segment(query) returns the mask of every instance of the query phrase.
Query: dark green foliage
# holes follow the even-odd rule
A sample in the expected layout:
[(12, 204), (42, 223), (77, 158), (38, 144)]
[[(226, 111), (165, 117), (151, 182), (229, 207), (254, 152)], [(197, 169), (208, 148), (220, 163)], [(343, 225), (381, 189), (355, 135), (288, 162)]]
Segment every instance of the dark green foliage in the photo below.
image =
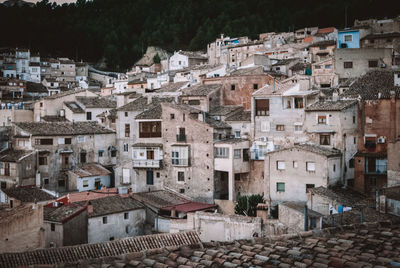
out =
[(157, 64), (161, 62), (161, 60), (158, 54), (158, 52), (153, 58), (153, 63)]
[(239, 196), (237, 199), (237, 203), (235, 207), (235, 213), (241, 215), (254, 216), (252, 217), (256, 216), (256, 211), (257, 205), (260, 203), (264, 203), (264, 199), (262, 195), (256, 194), (258, 195), (244, 196)]
[(73, 59), (96, 62), (104, 57), (109, 68), (115, 70), (127, 70), (143, 55), (149, 45), (159, 46), (170, 51), (182, 49), (206, 49), (206, 44), (216, 38), (222, 33), (234, 37), (246, 35), (253, 39), (258, 37), (259, 33), (273, 31), (287, 31), (307, 26), (316, 26), (325, 27), (329, 26), (344, 27), (344, 10), (347, 5), (349, 26), (356, 18), (361, 19), (372, 17), (394, 17), (400, 13), (400, 6), (389, 0), (306, 0), (302, 1), (294, 0), (183, 0), (78, 0), (76, 4), (58, 6), (47, 1), (40, 2), (33, 7), (10, 7), (0, 6), (0, 20), (2, 27), (0, 47), (11, 46), (27, 47), (34, 51), (39, 51), (42, 56), (67, 56)]

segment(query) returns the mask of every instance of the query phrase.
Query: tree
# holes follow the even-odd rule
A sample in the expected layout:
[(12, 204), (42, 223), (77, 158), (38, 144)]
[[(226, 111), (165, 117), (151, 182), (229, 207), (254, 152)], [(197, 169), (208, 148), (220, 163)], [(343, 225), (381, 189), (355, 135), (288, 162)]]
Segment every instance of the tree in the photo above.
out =
[(235, 207), (235, 213), (239, 215), (243, 215), (255, 217), (257, 212), (257, 205), (260, 203), (264, 203), (264, 199), (262, 195), (256, 194), (258, 195), (244, 196), (239, 196), (237, 200), (237, 203)]
[(158, 52), (155, 56), (154, 54), (153, 61), (154, 64), (159, 64), (161, 61), (161, 59), (159, 55), (158, 56)]

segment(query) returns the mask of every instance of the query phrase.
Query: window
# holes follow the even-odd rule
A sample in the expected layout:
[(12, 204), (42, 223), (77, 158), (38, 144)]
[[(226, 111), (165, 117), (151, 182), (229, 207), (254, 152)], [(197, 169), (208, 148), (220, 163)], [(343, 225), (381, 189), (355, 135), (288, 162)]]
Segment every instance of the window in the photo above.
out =
[(336, 172), (336, 164), (333, 164), (333, 172)]
[(376, 148), (376, 137), (365, 137), (365, 148), (370, 149), (372, 150)]
[(328, 64), (326, 66), (325, 64), (325, 69), (332, 69), (332, 65)]
[(101, 182), (100, 178), (96, 178), (95, 181), (95, 189), (100, 190), (101, 188)]
[(256, 90), (258, 89), (258, 84), (253, 84), (253, 89)]
[(235, 138), (241, 138), (241, 133), (242, 132), (238, 131), (233, 132), (235, 133)]
[(173, 114), (170, 114), (170, 118), (171, 120), (175, 119), (175, 114), (171, 113)]
[(125, 137), (130, 137), (130, 124), (125, 124)]
[(327, 122), (327, 120), (326, 115), (318, 115), (317, 120), (319, 125), (320, 124), (326, 124)]
[(157, 172), (156, 175), (157, 178), (160, 178), (160, 172)]
[(353, 137), (353, 143), (356, 144), (356, 137)]
[(354, 168), (355, 164), (355, 162), (354, 158), (353, 158), (349, 160), (349, 168)]
[(277, 168), (277, 170), (285, 170), (285, 161), (278, 161), (276, 162)]
[(330, 145), (330, 135), (328, 134), (320, 134), (320, 145)]
[(285, 192), (285, 183), (281, 182), (277, 182), (276, 187), (277, 192)]
[(303, 108), (303, 98), (296, 98), (294, 99), (295, 107), (296, 109), (300, 109)]
[(125, 220), (129, 219), (129, 213), (127, 212), (124, 213), (124, 218)]
[(269, 114), (269, 99), (257, 99), (256, 102), (256, 115), (259, 116), (268, 116)]
[(353, 40), (353, 36), (350, 34), (346, 34), (348, 35), (344, 35), (344, 41), (347, 42), (352, 42)]
[(378, 61), (376, 60), (369, 60), (368, 63), (368, 67), (370, 68), (374, 68), (378, 67)]
[(51, 231), (55, 231), (55, 223), (51, 223)]
[(179, 188), (179, 192), (182, 194), (186, 193), (185, 192), (185, 189), (181, 188), (180, 190)]
[(6, 189), (7, 183), (5, 182), (1, 182), (1, 189)]
[(59, 181), (58, 179), (58, 186), (61, 187), (65, 187), (65, 180), (64, 179), (60, 179)]
[(83, 187), (89, 187), (89, 184), (88, 180), (83, 180), (83, 185), (82, 183)]
[(306, 162), (306, 170), (309, 172), (315, 172), (316, 168), (315, 166), (315, 162)]
[(89, 120), (87, 121), (92, 120), (92, 113), (90, 112), (86, 112), (86, 120)]
[(229, 148), (223, 147), (216, 147), (215, 150), (215, 158), (228, 158), (229, 156)]
[(107, 216), (106, 216), (102, 218), (103, 224), (107, 224), (108, 222)]
[(234, 149), (234, 159), (240, 159), (241, 157), (241, 149)]
[(103, 156), (104, 151), (103, 150), (99, 150), (98, 152), (98, 156), (100, 157), (104, 157)]
[(243, 149), (243, 161), (245, 162), (249, 161), (249, 149)]
[(35, 145), (53, 145), (53, 139), (35, 139)]
[(182, 182), (186, 180), (185, 179), (184, 172), (178, 172), (178, 181)]
[(306, 184), (306, 191), (307, 193), (309, 188), (310, 189), (315, 188), (315, 184)]
[(81, 152), (80, 155), (80, 162), (82, 163), (86, 163), (86, 152)]
[(44, 184), (47, 185), (49, 184), (49, 179), (47, 178), (44, 179)]
[(231, 90), (234, 91), (235, 89), (235, 85), (233, 83), (231, 86)]
[(356, 122), (356, 117), (354, 116), (352, 117), (353, 123), (354, 125)]
[(189, 164), (189, 147), (187, 146), (172, 146), (171, 149), (172, 159), (171, 157), (172, 163), (173, 165), (186, 166), (190, 165)]
[(234, 177), (236, 181), (240, 181), (240, 176), (241, 178), (240, 173), (236, 173), (234, 176)]
[(344, 67), (345, 69), (349, 69), (353, 68), (353, 62), (344, 62)]
[(43, 107), (43, 103), (41, 101), (40, 103), (40, 107)]
[(146, 181), (147, 185), (154, 185), (154, 172), (151, 170), (147, 170), (146, 173)]
[(116, 157), (117, 152), (118, 151), (114, 149), (112, 150), (111, 151), (111, 157)]
[(294, 126), (295, 128), (295, 132), (302, 132), (302, 125), (298, 125), (298, 124)]
[(298, 168), (298, 162), (297, 161), (293, 161), (293, 168)]
[(315, 65), (315, 69), (321, 69), (321, 66), (319, 65)]
[(185, 128), (179, 128), (179, 133), (177, 135), (177, 142), (186, 142), (186, 139)]
[(71, 144), (72, 140), (71, 138), (65, 138), (64, 141), (65, 144)]
[(39, 165), (47, 165), (47, 156), (39, 156)]
[(77, 139), (78, 143), (82, 143), (85, 142), (85, 136), (78, 136)]
[(126, 112), (124, 113), (125, 117), (128, 117), (128, 112)]
[(124, 152), (128, 152), (129, 150), (129, 145), (126, 143), (124, 143), (123, 146), (123, 150)]
[(142, 138), (150, 138), (161, 137), (161, 122), (159, 121), (155, 121), (157, 122), (139, 122), (139, 137)]
[(276, 125), (276, 131), (284, 131), (285, 130), (285, 126), (283, 125)]
[(200, 105), (200, 100), (189, 100), (188, 103), (190, 105)]

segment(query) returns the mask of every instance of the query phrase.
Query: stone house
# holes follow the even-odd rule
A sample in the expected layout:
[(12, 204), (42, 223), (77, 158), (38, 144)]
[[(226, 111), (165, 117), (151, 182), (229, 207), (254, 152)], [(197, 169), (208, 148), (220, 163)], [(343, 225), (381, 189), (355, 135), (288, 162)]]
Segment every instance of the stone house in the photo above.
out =
[(36, 160), (37, 162), (36, 153), (32, 150), (7, 149), (0, 152), (0, 177), (1, 189), (9, 188), (13, 186), (35, 185), (36, 169)]
[(200, 51), (185, 51), (179, 50), (181, 51), (174, 52), (174, 53), (169, 59), (169, 69), (170, 71), (183, 69), (188, 67), (191, 68), (197, 65), (202, 64), (206, 64), (208, 60), (206, 55), (205, 55)]
[(334, 61), (336, 74), (339, 76), (339, 79), (346, 78), (356, 78), (361, 76), (365, 74), (370, 71), (378, 70), (387, 69), (391, 68), (392, 64), (392, 49), (384, 48), (363, 48), (353, 49), (347, 48), (345, 49), (337, 49), (335, 52), (335, 57)]
[(371, 71), (354, 82), (343, 94), (344, 98), (360, 98), (358, 113), (358, 128), (357, 153), (354, 158), (355, 171), (354, 172), (354, 186), (356, 190), (370, 194), (374, 194), (376, 190), (388, 185), (387, 175), (388, 147), (389, 142), (394, 142), (400, 134), (400, 120), (397, 112), (400, 106), (399, 97), (399, 88), (394, 83), (394, 73), (391, 71)]
[(87, 63), (83, 62), (76, 62), (75, 65), (75, 80), (76, 82), (83, 81), (87, 81), (88, 79), (88, 70), (89, 66)]
[[(67, 178), (67, 171), (76, 168), (82, 164), (95, 162), (110, 168), (116, 164), (116, 158), (117, 150), (115, 146), (115, 132), (102, 126), (94, 122), (36, 122), (32, 123), (14, 123), (14, 129), (16, 149), (31, 150), (35, 150), (37, 154), (37, 169), (40, 174), (40, 185), (46, 188), (58, 191), (63, 191), (67, 190), (68, 183)], [(114, 184), (112, 180), (111, 186)]]
[(232, 129), (232, 136), (233, 134), (235, 138), (242, 138), (246, 139), (250, 138), (251, 128), (251, 113), (250, 111), (246, 111), (238, 110), (233, 113), (226, 116), (224, 120), (225, 122), (226, 123), (230, 125)]
[(73, 170), (68, 171), (68, 188), (71, 192), (76, 190), (79, 192), (93, 190), (98, 190), (102, 187), (110, 187), (111, 183), (110, 178), (111, 171), (105, 168), (98, 164), (94, 163), (90, 163), (88, 164), (84, 164), (80, 167)]
[(334, 56), (336, 46), (336, 42), (333, 40), (324, 40), (326, 41), (322, 41), (314, 43), (310, 45), (309, 46), (309, 52), (311, 56), (311, 63), (314, 63), (319, 62), (325, 60)]
[(207, 52), (208, 60), (209, 64), (213, 65), (216, 64), (228, 64), (228, 61), (227, 48), (230, 47), (237, 45), (247, 44), (249, 42), (249, 38), (247, 36), (236, 38), (231, 38), (227, 36), (225, 37), (222, 33), (219, 39), (218, 37), (214, 42), (209, 43), (207, 46)]
[(42, 117), (50, 115), (51, 116), (65, 116), (64, 106), (64, 102), (75, 101), (76, 96), (88, 96), (94, 97), (98, 95), (88, 90), (80, 89), (82, 90), (72, 90), (66, 91), (62, 93), (46, 97), (35, 102), (34, 105), (34, 121), (39, 122)]
[[(88, 201), (87, 206), (88, 214), (88, 224), (87, 231), (88, 243), (96, 243), (134, 236), (143, 235), (146, 216), (144, 207), (137, 201), (130, 197), (123, 197), (119, 195), (106, 197)], [(83, 201), (79, 204), (83, 205)]]
[(29, 69), (30, 77), (29, 81), (37, 83), (40, 83), (41, 81), (41, 72), (40, 63), (38, 62), (30, 62), (29, 65)]
[(74, 61), (67, 58), (59, 58), (59, 73), (56, 77), (57, 81), (64, 82), (68, 82), (72, 83), (75, 82), (76, 76), (76, 68), (75, 63)]
[(288, 76), (291, 77), (293, 74), (290, 68), (297, 64), (300, 60), (299, 58), (289, 58), (287, 59), (273, 60), (276, 61), (272, 64), (271, 69), (271, 70)]
[(266, 201), (271, 207), (279, 203), (286, 201), (303, 202), (307, 202), (307, 189), (320, 186), (327, 187), (331, 185), (335, 185), (340, 182), (341, 176), (342, 157), (340, 151), (335, 149), (327, 148), (321, 146), (308, 144), (299, 144), (289, 148), (274, 151), (266, 153), (264, 160), (264, 196)]
[(45, 248), (52, 248), (82, 244), (88, 243), (88, 230), (87, 207), (74, 204), (64, 204), (55, 202), (44, 205), (43, 226), (45, 237)]
[(245, 110), (249, 110), (251, 107), (251, 101), (252, 93), (259, 89), (268, 84), (269, 85), (273, 83), (273, 77), (267, 74), (263, 73), (262, 67), (255, 67), (250, 70), (246, 68), (247, 69), (241, 69), (231, 73), (229, 76), (211, 78), (207, 78), (203, 80), (203, 85), (218, 84), (223, 86), (220, 91), (221, 97), (220, 105), (238, 105), (242, 106)]
[(279, 222), (283, 223), (284, 225), (297, 232), (303, 231), (314, 230), (318, 230), (322, 229), (322, 220), (324, 215), (315, 211), (311, 209), (307, 208), (307, 230), (305, 230), (305, 207), (307, 207), (307, 203), (297, 202), (283, 202), (278, 205)]
[(354, 180), (354, 156), (357, 151), (358, 125), (358, 104), (356, 100), (326, 100), (317, 102), (305, 108), (305, 117), (303, 129), (308, 136), (308, 140), (313, 143), (321, 146), (338, 149), (342, 151), (342, 162), (343, 166), (342, 183), (347, 185), (347, 180)]
[(65, 117), (68, 121), (73, 121), (77, 122), (82, 121), (98, 121), (97, 117), (104, 112), (109, 111), (116, 108), (116, 101), (110, 98), (100, 97), (76, 96), (74, 101), (68, 101), (64, 102), (63, 108)]
[(55, 200), (55, 196), (47, 192), (47, 191), (34, 186), (23, 186), (19, 187), (4, 188), (0, 190), (0, 203), (7, 204), (9, 208), (14, 208), (26, 204), (40, 204), (44, 205), (53, 200)]
[(29, 250), (35, 250), (38, 248), (43, 248), (45, 243), (44, 234), (42, 227), (43, 225), (43, 206), (38, 204), (27, 204), (10, 209), (0, 209), (0, 238), (2, 242), (0, 244), (0, 252), (4, 253), (7, 252), (21, 252)]
[(338, 85), (338, 77), (335, 72), (334, 58), (327, 58), (327, 59), (317, 62), (313, 63), (312, 66), (312, 74), (313, 82), (314, 86), (321, 88), (329, 88)]
[(182, 93), (180, 97), (180, 102), (191, 106), (202, 111), (207, 112), (220, 106), (221, 102), (222, 86), (218, 84), (201, 84), (182, 89)]

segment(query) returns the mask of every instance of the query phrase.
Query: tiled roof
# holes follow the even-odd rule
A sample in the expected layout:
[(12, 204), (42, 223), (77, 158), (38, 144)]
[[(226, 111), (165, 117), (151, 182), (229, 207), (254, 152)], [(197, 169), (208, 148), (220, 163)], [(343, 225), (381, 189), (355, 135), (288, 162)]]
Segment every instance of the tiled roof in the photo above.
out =
[(262, 74), (264, 73), (263, 66), (255, 66), (251, 67), (246, 67), (234, 70), (235, 71), (230, 72), (229, 76), (236, 76), (249, 75), (253, 75)]
[(27, 93), (28, 92), (44, 93), (48, 93), (47, 89), (46, 88), (43, 84), (39, 83), (29, 82), (30, 81), (26, 82)]
[(19, 123), (13, 123), (18, 127), (34, 136), (59, 136), (70, 135), (105, 134), (111, 134), (115, 132), (102, 126), (96, 122), (21, 122)]
[[(139, 209), (144, 209), (143, 205), (134, 199), (130, 197), (123, 197), (119, 195), (111, 196), (102, 198), (90, 200), (88, 204), (93, 206), (93, 212), (88, 212), (88, 217), (97, 217), (117, 213)], [(85, 205), (86, 201), (84, 201), (77, 204)]]
[(74, 216), (78, 215), (85, 210), (86, 210), (86, 207), (75, 204), (69, 204), (65, 205), (62, 205), (58, 207), (50, 206), (44, 206), (43, 216), (45, 221), (57, 222), (62, 223), (67, 222), (70, 218), (71, 220)]
[(368, 100), (387, 99), (391, 98), (391, 91), (395, 94), (396, 98), (400, 98), (400, 87), (394, 87), (394, 73), (391, 71), (384, 71), (378, 70), (376, 71), (372, 71), (359, 78), (353, 83), (350, 85), (349, 89), (344, 92), (342, 96), (346, 98), (358, 98), (359, 96), (364, 100)]
[[(283, 202), (283, 203), (279, 205), (283, 205), (296, 211), (302, 213), (304, 213), (304, 210), (306, 203), (296, 202)], [(323, 215), (322, 214), (310, 209), (308, 209), (308, 215), (312, 217), (323, 217)]]
[(243, 121), (250, 122), (251, 120), (251, 111), (239, 111), (229, 116), (224, 120), (227, 121)]
[(239, 110), (243, 110), (243, 107), (241, 106), (237, 106), (227, 105), (225, 106), (220, 106), (216, 107), (209, 111), (208, 115), (213, 116), (217, 116), (217, 115), (221, 116), (225, 116), (233, 113), (238, 111)]
[(333, 27), (329, 27), (325, 28), (319, 28), (317, 32), (318, 33), (331, 33), (335, 31), (335, 28)]
[(36, 187), (16, 187), (14, 188), (2, 189), (2, 190), (5, 194), (11, 198), (13, 198), (25, 203), (38, 202), (40, 202), (49, 200), (53, 200), (56, 198), (55, 197), (47, 193)]
[(91, 163), (89, 164), (85, 164), (81, 167), (76, 169), (77, 170), (72, 171), (70, 171), (74, 173), (78, 176), (82, 178), (84, 177), (101, 176), (106, 176), (110, 174), (111, 172), (99, 164)]
[(84, 97), (78, 96), (80, 97), (76, 97), (77, 101), (81, 103), (86, 107), (84, 108), (116, 108), (116, 101), (112, 100), (108, 98), (100, 97)]
[(162, 86), (161, 87), (157, 92), (174, 92), (178, 91), (183, 87), (189, 83), (190, 82), (178, 82), (174, 83), (169, 83)]
[(275, 66), (279, 66), (286, 65), (294, 61), (298, 61), (300, 59), (296, 58), (292, 58), (288, 59), (282, 59), (278, 60), (278, 62), (272, 65)]
[(299, 62), (297, 63), (288, 69), (295, 71), (299, 71), (304, 70), (308, 68), (309, 70), (311, 67), (311, 65), (309, 63)]
[(202, 203), (196, 202), (189, 202), (187, 203), (170, 206), (163, 207), (162, 210), (165, 210), (170, 211), (173, 209), (174, 209), (178, 212), (182, 213), (186, 213), (198, 211), (202, 211), (210, 209), (214, 209), (217, 208), (217, 205), (213, 204)]
[(148, 109), (141, 113), (136, 116), (135, 119), (161, 119), (162, 113), (162, 108), (160, 104), (157, 104), (150, 106), (149, 109)]
[[(157, 249), (178, 247), (184, 245), (195, 245), (200, 243), (199, 233), (195, 232), (181, 232), (172, 234), (159, 234), (127, 238), (108, 242), (93, 244), (88, 244), (73, 246), (56, 248), (42, 249), (18, 253), (4, 253), (0, 254), (0, 267), (9, 268), (7, 267), (27, 266), (37, 264), (51, 264), (76, 263), (81, 260), (92, 260), (96, 258), (119, 256), (123, 254), (136, 253), (147, 250), (153, 250), (153, 252)], [(141, 254), (130, 254), (133, 256)]]
[(0, 161), (3, 162), (18, 162), (27, 156), (31, 155), (33, 152), (34, 151), (22, 150), (6, 149), (8, 150), (1, 151), (0, 154)]
[(321, 186), (320, 187), (312, 188), (308, 189), (309, 192), (313, 194), (322, 196), (330, 200), (340, 203), (345, 206), (349, 206), (353, 207), (356, 206), (367, 206), (367, 196), (349, 188), (337, 187), (326, 188)]
[(79, 93), (84, 92), (87, 90), (85, 89), (72, 89), (74, 90), (70, 90), (62, 92), (58, 94), (50, 95), (52, 96), (45, 97), (45, 99), (55, 99), (59, 98), (73, 94), (75, 94)]
[(70, 203), (75, 203), (84, 201), (88, 201), (101, 198), (105, 198), (105, 197), (118, 195), (118, 188), (103, 188), (100, 190), (93, 191), (89, 191), (74, 193), (70, 193), (65, 196), (58, 198), (57, 201), (65, 204)]
[(147, 97), (141, 97), (125, 105), (118, 108), (117, 107), (117, 111), (143, 111), (151, 106), (151, 104), (156, 104), (161, 102), (165, 102), (170, 103), (174, 102), (175, 98), (169, 97), (164, 98), (156, 97), (152, 97), (151, 102), (149, 105)]
[[(173, 235), (179, 242), (171, 243), (169, 247), (161, 249), (148, 250), (131, 254), (126, 254), (120, 249), (111, 255), (105, 254), (103, 258), (96, 260), (77, 262), (70, 262), (68, 267), (75, 266), (80, 267), (93, 265), (93, 267), (175, 267), (182, 268), (197, 267), (209, 267), (213, 268), (222, 267), (272, 267), (298, 267), (302, 268), (311, 267), (321, 268), (326, 267), (398, 267), (400, 263), (399, 245), (400, 231), (400, 225), (386, 222), (355, 224), (328, 228), (321, 230), (302, 232), (287, 235), (273, 236), (228, 242), (215, 242), (199, 243), (197, 233), (180, 233), (164, 235), (159, 235), (167, 241), (171, 241)], [(7, 268), (13, 256), (18, 265), (27, 265), (29, 255), (35, 262), (38, 251), (24, 253), (6, 254), (0, 255), (0, 265), (2, 260)], [(67, 248), (43, 250), (39, 253), (59, 253), (56, 259), (67, 256), (62, 250)], [(88, 249), (89, 245), (75, 247), (82, 249), (82, 253), (77, 252), (78, 256), (85, 254), (87, 260), (94, 255)], [(100, 255), (104, 252), (102, 246), (96, 255)], [(183, 246), (175, 246), (180, 242), (184, 241)], [(143, 241), (142, 245), (147, 245), (148, 241)], [(160, 244), (150, 244), (160, 248)], [(109, 242), (110, 245), (121, 241)], [(179, 239), (178, 236), (186, 236)], [(113, 258), (108, 256), (119, 256)], [(127, 245), (121, 248), (126, 249)]]
[(283, 93), (296, 85), (297, 84), (290, 81), (285, 83), (283, 83), (276, 81), (275, 84), (268, 85), (268, 84), (264, 86), (255, 92), (254, 91), (253, 96), (264, 96), (279, 95), (283, 94)]
[(306, 107), (305, 111), (341, 111), (350, 107), (356, 104), (358, 100), (340, 100), (336, 101), (323, 101), (317, 102), (311, 105)]
[(183, 96), (207, 96), (211, 93), (213, 92), (221, 89), (222, 85), (218, 84), (210, 84), (206, 85), (200, 84), (201, 85), (197, 85), (183, 89), (182, 91)]
[(283, 149), (269, 152), (268, 154), (272, 154), (278, 152), (286, 150), (296, 149), (303, 150), (311, 152), (328, 157), (333, 156), (340, 156), (341, 154), (340, 150), (339, 150), (332, 148), (327, 148), (319, 145), (309, 144), (304, 143), (302, 144), (296, 144), (292, 147), (284, 148)]
[(231, 127), (231, 126), (223, 121), (215, 120), (209, 117), (206, 118), (206, 123), (210, 125), (212, 127), (216, 129), (230, 129)]
[(133, 194), (133, 198), (147, 205), (149, 205), (155, 208), (159, 209), (168, 206), (175, 206), (181, 204), (187, 203), (191, 200), (188, 200), (170, 191), (164, 190), (159, 190), (157, 191), (145, 192), (137, 193)]
[(336, 45), (336, 41), (334, 40), (324, 40), (322, 41), (316, 42), (312, 44), (309, 45), (309, 47), (313, 47), (326, 46), (334, 46)]
[(41, 117), (41, 122), (69, 122), (66, 118), (58, 115), (46, 115)]

